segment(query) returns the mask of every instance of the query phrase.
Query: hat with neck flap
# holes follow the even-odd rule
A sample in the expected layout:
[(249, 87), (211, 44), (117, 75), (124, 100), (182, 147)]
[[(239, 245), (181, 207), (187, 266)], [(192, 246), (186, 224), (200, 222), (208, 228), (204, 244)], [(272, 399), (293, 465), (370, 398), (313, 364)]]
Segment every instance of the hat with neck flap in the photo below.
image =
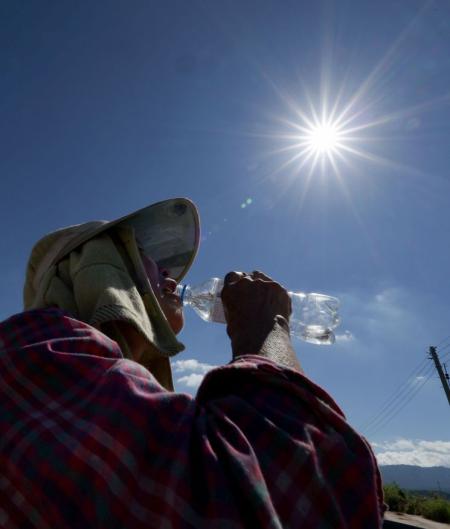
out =
[(113, 221), (93, 221), (60, 229), (47, 235), (37, 242), (33, 248), (28, 262), (24, 291), (24, 310), (56, 306), (68, 312), (75, 317), (101, 330), (119, 344), (125, 357), (132, 358), (131, 350), (127, 339), (121, 331), (121, 322), (131, 324), (145, 339), (148, 346), (139, 362), (149, 369), (155, 377), (166, 389), (174, 390), (169, 358), (184, 349), (172, 330), (161, 308), (147, 276), (141, 257), (141, 252), (155, 261), (159, 267), (167, 270), (169, 276), (179, 282), (187, 273), (197, 253), (199, 244), (199, 218), (197, 209), (190, 200), (183, 198), (174, 198), (154, 204)]

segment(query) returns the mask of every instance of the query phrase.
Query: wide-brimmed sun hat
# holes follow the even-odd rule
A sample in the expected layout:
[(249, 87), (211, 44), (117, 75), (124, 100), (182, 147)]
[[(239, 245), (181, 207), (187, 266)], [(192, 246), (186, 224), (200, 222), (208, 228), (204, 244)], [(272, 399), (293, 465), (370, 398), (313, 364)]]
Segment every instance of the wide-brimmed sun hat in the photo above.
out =
[(183, 350), (184, 346), (178, 341), (165, 316), (148, 279), (141, 258), (142, 253), (151, 258), (174, 279), (179, 282), (188, 271), (197, 253), (200, 239), (199, 218), (196, 206), (187, 198), (175, 198), (153, 204), (113, 221), (94, 221), (63, 228), (48, 234), (38, 241), (33, 248), (28, 262), (24, 290), (24, 310), (56, 306), (101, 330), (105, 330), (104, 325), (112, 324), (114, 328), (108, 330), (107, 334), (119, 343), (126, 358), (131, 358), (128, 342), (114, 322), (123, 321), (130, 323), (143, 335), (152, 347), (144, 352), (139, 362), (150, 370), (157, 379), (166, 389), (174, 390), (169, 358)]
[(132, 227), (141, 251), (155, 261), (159, 267), (168, 271), (169, 276), (179, 282), (187, 273), (197, 253), (200, 239), (199, 218), (197, 209), (193, 202), (185, 198), (174, 198), (153, 204), (113, 221), (93, 221), (60, 229), (49, 234), (41, 239), (33, 248), (28, 265), (24, 290), (24, 309), (31, 307), (42, 280), (48, 269), (57, 263), (71, 252), (87, 241), (114, 227)]

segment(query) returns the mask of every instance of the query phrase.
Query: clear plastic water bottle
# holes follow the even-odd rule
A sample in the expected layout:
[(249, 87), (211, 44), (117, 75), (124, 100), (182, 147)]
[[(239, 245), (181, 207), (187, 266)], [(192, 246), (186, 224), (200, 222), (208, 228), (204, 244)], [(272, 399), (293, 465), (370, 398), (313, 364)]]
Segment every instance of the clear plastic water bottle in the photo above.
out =
[[(333, 344), (335, 339), (333, 330), (339, 325), (340, 319), (338, 314), (339, 302), (337, 298), (322, 294), (297, 292), (288, 292), (292, 303), (292, 312), (289, 323), (292, 335), (310, 343), (319, 344)], [(178, 284), (176, 294), (180, 296), (183, 304), (191, 306), (203, 320), (211, 322), (226, 323), (222, 302), (220, 295), (223, 287), (223, 280), (218, 278), (212, 278), (196, 286)]]

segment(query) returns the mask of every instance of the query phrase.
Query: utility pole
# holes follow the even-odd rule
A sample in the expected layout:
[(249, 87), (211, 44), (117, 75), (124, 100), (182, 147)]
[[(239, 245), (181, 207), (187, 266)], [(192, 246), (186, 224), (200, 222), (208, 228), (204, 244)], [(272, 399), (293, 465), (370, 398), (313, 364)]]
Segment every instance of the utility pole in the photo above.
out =
[(434, 362), (440, 378), (450, 406), (450, 389), (448, 379), (448, 374), (444, 372), (440, 363), (438, 355), (436, 351), (436, 347), (430, 346), (429, 351), (430, 355)]

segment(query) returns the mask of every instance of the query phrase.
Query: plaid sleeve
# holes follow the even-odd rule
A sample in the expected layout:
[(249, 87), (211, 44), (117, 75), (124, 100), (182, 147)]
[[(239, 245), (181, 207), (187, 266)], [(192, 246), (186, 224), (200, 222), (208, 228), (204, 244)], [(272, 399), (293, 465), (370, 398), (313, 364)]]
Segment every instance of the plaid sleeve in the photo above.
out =
[(96, 330), (51, 308), (17, 315), (0, 325), (0, 470), (0, 527), (11, 528), (187, 528), (240, 528), (369, 529), (381, 527), (381, 488), (375, 459), (367, 443), (348, 424), (332, 399), (304, 376), (256, 356), (246, 356), (207, 374), (195, 400), (191, 396), (166, 392), (145, 368), (123, 357), (115, 344)]

